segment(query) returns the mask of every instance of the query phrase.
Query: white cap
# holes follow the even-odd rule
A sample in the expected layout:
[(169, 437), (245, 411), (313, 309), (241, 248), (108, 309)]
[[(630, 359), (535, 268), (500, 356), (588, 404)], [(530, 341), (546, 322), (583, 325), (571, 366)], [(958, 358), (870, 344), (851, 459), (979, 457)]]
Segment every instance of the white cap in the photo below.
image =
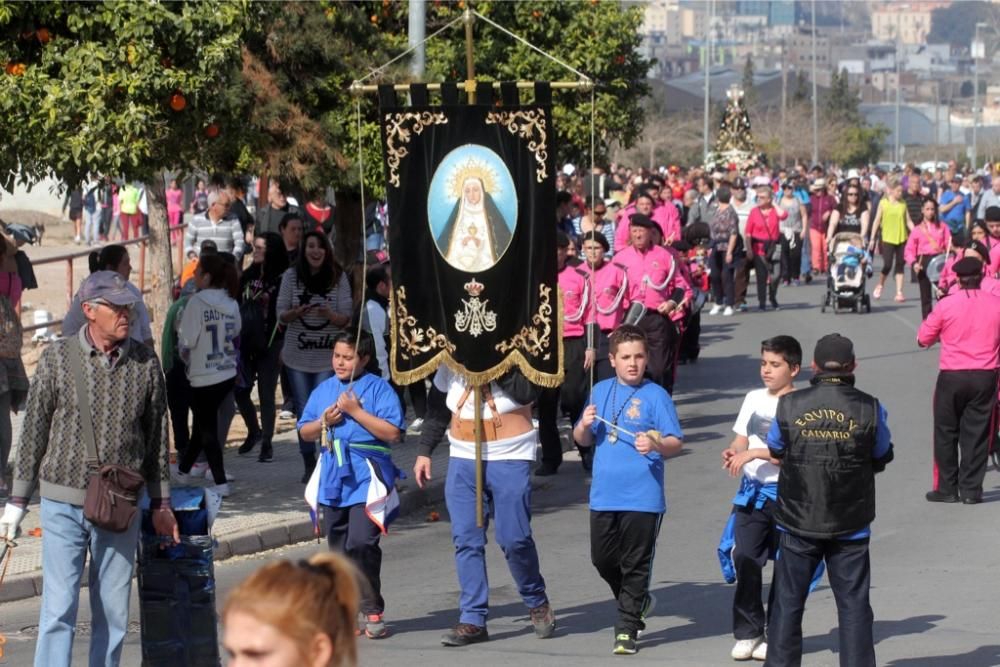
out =
[(846, 177), (848, 180), (853, 179), (860, 179), (860, 173), (858, 169), (852, 167), (847, 173)]
[(567, 176), (572, 176), (576, 170), (574, 165), (570, 163), (566, 163), (561, 171)]

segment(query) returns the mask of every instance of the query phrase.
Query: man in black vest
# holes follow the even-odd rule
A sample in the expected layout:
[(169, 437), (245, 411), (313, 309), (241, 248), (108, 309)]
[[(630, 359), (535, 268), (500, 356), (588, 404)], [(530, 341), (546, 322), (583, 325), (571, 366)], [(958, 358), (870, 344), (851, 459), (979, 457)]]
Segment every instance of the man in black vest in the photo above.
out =
[(874, 667), (873, 614), (869, 601), (870, 573), (869, 549), (870, 523), (875, 517), (875, 474), (894, 458), (885, 410), (877, 399), (854, 388), (855, 359), (852, 341), (837, 334), (829, 334), (818, 341), (814, 353), (812, 387), (781, 396), (767, 441), (772, 456), (781, 463), (775, 519), (780, 532), (780, 554), (775, 564), (775, 595), (765, 665), (773, 667), (799, 666), (802, 654), (802, 617), (810, 582), (819, 563), (825, 561), (838, 610), (841, 667)]

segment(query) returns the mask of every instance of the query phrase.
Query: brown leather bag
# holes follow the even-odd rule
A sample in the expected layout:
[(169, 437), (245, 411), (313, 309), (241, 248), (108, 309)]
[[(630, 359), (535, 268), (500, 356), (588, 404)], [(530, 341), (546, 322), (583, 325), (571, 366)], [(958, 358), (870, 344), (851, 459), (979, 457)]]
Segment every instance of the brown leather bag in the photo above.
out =
[(138, 498), (144, 483), (143, 477), (136, 471), (120, 465), (101, 465), (98, 454), (88, 391), (84, 379), (82, 363), (82, 352), (78, 341), (71, 339), (68, 344), (70, 348), (70, 359), (74, 377), (78, 405), (81, 416), (83, 436), (88, 450), (88, 480), (83, 510), (85, 518), (96, 527), (113, 532), (120, 533), (128, 530), (137, 513)]

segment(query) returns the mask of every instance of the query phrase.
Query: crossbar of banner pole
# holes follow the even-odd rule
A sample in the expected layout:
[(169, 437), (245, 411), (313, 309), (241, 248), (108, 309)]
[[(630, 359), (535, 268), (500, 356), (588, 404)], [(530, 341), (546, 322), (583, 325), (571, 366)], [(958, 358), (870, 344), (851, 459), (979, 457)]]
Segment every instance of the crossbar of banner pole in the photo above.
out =
[[(573, 90), (586, 91), (592, 89), (594, 85), (593, 81), (588, 80), (584, 81), (562, 81), (550, 82), (550, 88), (557, 90)], [(372, 84), (362, 84), (355, 82), (348, 88), (353, 95), (371, 94), (378, 92), (380, 86)], [(516, 81), (517, 89), (533, 89), (536, 83), (532, 81)], [(398, 92), (408, 92), (412, 84), (394, 84), (393, 89)], [(441, 91), (442, 83), (428, 83), (424, 84), (428, 91)], [(494, 89), (499, 89), (503, 82), (496, 81), (492, 82)], [(461, 88), (465, 85), (464, 81), (456, 82)]]

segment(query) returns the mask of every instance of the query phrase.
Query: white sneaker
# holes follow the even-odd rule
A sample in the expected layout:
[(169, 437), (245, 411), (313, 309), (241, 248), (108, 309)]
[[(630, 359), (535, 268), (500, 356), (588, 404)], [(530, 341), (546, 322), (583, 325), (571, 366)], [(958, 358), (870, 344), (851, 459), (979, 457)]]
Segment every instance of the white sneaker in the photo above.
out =
[(731, 652), (731, 657), (735, 660), (748, 660), (752, 658), (754, 652), (763, 642), (763, 636), (756, 637), (758, 638), (738, 640), (735, 644)]
[(228, 482), (224, 484), (221, 484), (210, 487), (210, 488), (224, 498), (229, 496), (231, 492)]
[[(210, 469), (207, 469), (204, 473), (204, 478), (212, 483), (216, 483)], [(226, 475), (227, 482), (235, 481), (236, 478), (229, 472), (227, 470)]]
[(730, 306), (726, 306), (724, 311), (722, 314), (727, 317), (735, 315), (734, 314), (734, 309)]
[(195, 477), (189, 473), (184, 473), (175, 468), (171, 472), (171, 478), (172, 484), (179, 486), (189, 486), (194, 485)]
[(424, 422), (424, 418), (415, 418), (410, 425), (410, 429), (415, 430), (419, 430), (422, 426)]
[(711, 315), (718, 315), (723, 310), (723, 306), (720, 304), (715, 304), (711, 309), (708, 314)]
[(767, 653), (767, 642), (765, 641), (759, 644), (752, 652), (752, 657), (754, 660), (765, 661)]
[(195, 462), (192, 466), (190, 471), (190, 475), (194, 477), (204, 477), (209, 474), (210, 468), (207, 462)]
[(283, 410), (278, 414), (279, 419), (284, 420), (292, 420), (296, 418), (293, 412), (287, 410)]

